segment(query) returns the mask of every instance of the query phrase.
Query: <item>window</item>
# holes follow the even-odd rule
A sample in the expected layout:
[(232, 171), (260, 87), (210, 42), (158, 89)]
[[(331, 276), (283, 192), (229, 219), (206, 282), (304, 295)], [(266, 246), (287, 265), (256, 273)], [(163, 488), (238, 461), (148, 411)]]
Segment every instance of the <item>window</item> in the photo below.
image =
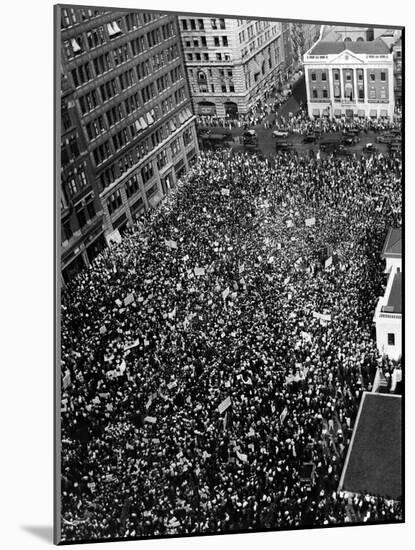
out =
[(117, 80), (113, 79), (100, 86), (100, 90), (102, 97), (103, 101), (105, 102), (109, 99), (115, 96), (117, 92), (117, 88), (116, 81)]
[(375, 75), (374, 73), (370, 73), (370, 79), (371, 81), (375, 81)]
[(198, 19), (198, 22), (199, 30), (204, 30), (204, 24), (203, 19)]
[(136, 56), (144, 51), (145, 47), (144, 36), (139, 36), (130, 42), (133, 53), (133, 56)]
[(157, 166), (159, 170), (166, 166), (168, 162), (168, 157), (167, 152), (166, 150), (162, 150), (157, 156)]
[(313, 88), (312, 92), (312, 96), (313, 98), (317, 98), (318, 97), (317, 90), (316, 88)]
[(147, 33), (147, 40), (149, 48), (153, 47), (161, 42), (160, 33), (158, 28), (157, 28)]
[(127, 198), (129, 198), (139, 190), (139, 183), (137, 175), (136, 174), (126, 182), (126, 192)]
[(207, 37), (203, 36), (199, 39), (201, 39), (201, 43), (202, 47), (206, 47), (207, 45), (206, 38)]
[(327, 79), (327, 74), (326, 72), (322, 72), (321, 77), (322, 81), (326, 81)]
[(183, 30), (187, 30), (188, 28), (187, 24), (187, 20), (182, 20), (182, 28)]
[(346, 81), (351, 81), (351, 74), (352, 73), (348, 72), (346, 74)]
[(202, 60), (201, 59), (201, 55), (200, 53), (196, 53), (195, 55), (195, 59), (198, 61)]
[(203, 60), (207, 61), (209, 60), (209, 56), (208, 53), (203, 53)]
[(217, 26), (216, 19), (211, 19), (211, 25), (212, 29), (216, 30), (217, 28)]
[(223, 36), (222, 38), (222, 42), (223, 46), (226, 46), (227, 48), (228, 44), (228, 40), (227, 36)]
[(123, 44), (125, 45), (119, 47), (114, 50), (113, 51), (115, 67), (127, 61), (129, 57), (129, 53), (128, 49), (127, 44)]
[(214, 93), (215, 93), (215, 89), (214, 84), (211, 84), (211, 92)]
[(192, 141), (192, 132), (191, 128), (188, 128), (183, 134), (184, 145), (186, 146), (190, 144)]
[(91, 195), (87, 200), (86, 208), (87, 210), (89, 219), (92, 221), (96, 214), (96, 211), (93, 198)]
[(110, 61), (109, 54), (108, 52), (95, 58), (93, 60), (94, 67), (96, 75), (100, 75), (109, 70), (110, 66)]
[(229, 89), (230, 93), (234, 93), (235, 91), (234, 85), (232, 84), (230, 84)]
[(361, 87), (358, 91), (358, 98), (360, 99), (364, 99), (364, 89), (362, 88)]
[(196, 23), (194, 19), (190, 19), (190, 26), (191, 30), (196, 30)]
[(395, 346), (395, 334), (393, 333), (388, 333), (388, 346)]
[(111, 195), (109, 197), (107, 201), (108, 210), (111, 215), (115, 210), (116, 210), (122, 205), (122, 201), (121, 192), (119, 189), (116, 191)]
[(62, 233), (63, 241), (68, 240), (72, 237), (73, 233), (71, 227), (70, 220), (68, 219), (62, 222)]
[(217, 61), (221, 61), (222, 60), (222, 56), (221, 53), (216, 53), (216, 59)]
[(122, 90), (124, 90), (133, 85), (134, 81), (133, 76), (133, 69), (129, 69), (129, 70), (123, 73), (118, 77), (121, 89)]
[(382, 71), (380, 74), (380, 77), (381, 81), (386, 81), (386, 72)]
[(175, 158), (180, 152), (180, 143), (179, 139), (174, 140), (171, 145), (172, 157)]
[(222, 92), (225, 93), (226, 93), (227, 89), (225, 84), (222, 84), (221, 87)]
[(311, 79), (312, 81), (316, 81), (316, 73), (311, 73)]
[(141, 173), (144, 184), (145, 183), (153, 176), (153, 167), (151, 162), (150, 162), (141, 169)]
[(225, 20), (223, 19), (219, 19), (220, 26), (220, 30), (221, 28), (222, 30), (226, 28), (225, 24)]
[(99, 26), (98, 28), (92, 29), (86, 33), (87, 40), (89, 48), (92, 49), (101, 45), (105, 43), (105, 35), (103, 26)]
[(214, 39), (214, 45), (215, 47), (219, 47), (220, 46), (219, 37), (215, 36)]
[(187, 59), (188, 61), (192, 61), (193, 59), (193, 55), (191, 53), (187, 53)]
[(338, 72), (334, 72), (334, 79), (335, 81), (339, 81), (339, 76), (340, 76)]
[(193, 40), (193, 45), (196, 49), (197, 48), (199, 47), (199, 43), (197, 39), (195, 37)]
[(327, 89), (323, 89), (322, 93), (323, 97), (323, 98), (327, 98), (328, 97), (328, 93)]

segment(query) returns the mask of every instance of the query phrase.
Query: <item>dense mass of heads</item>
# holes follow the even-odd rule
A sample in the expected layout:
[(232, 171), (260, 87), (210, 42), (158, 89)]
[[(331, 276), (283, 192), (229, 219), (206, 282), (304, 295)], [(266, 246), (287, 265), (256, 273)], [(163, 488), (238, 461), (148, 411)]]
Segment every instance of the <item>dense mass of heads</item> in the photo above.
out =
[[(64, 289), (62, 296), (62, 380), (64, 384), (62, 422), (62, 525), (64, 540), (216, 532), (395, 520), (401, 517), (401, 505), (384, 498), (363, 494), (352, 499), (337, 490), (362, 391), (370, 389), (380, 359), (374, 339), (373, 314), (383, 283), (381, 250), (389, 225), (401, 225), (401, 161), (393, 156), (311, 159), (283, 153), (270, 161), (247, 155), (224, 152), (202, 154), (192, 172), (159, 207)], [(230, 404), (222, 413), (219, 406), (229, 397)]]

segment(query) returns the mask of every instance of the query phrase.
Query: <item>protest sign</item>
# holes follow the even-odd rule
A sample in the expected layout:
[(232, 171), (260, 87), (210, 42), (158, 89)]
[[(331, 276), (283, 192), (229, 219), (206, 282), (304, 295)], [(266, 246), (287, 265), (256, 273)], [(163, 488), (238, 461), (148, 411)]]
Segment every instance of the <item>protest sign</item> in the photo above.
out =
[(144, 418), (144, 422), (151, 423), (151, 424), (155, 424), (157, 419), (155, 418), (157, 417), (147, 416)]
[(134, 295), (135, 294), (131, 293), (124, 299), (124, 305), (127, 306), (134, 302)]
[(238, 459), (242, 462), (247, 463), (248, 461), (248, 459), (247, 455), (238, 451), (236, 451), (236, 455)]
[(283, 411), (281, 412), (279, 420), (281, 425), (283, 423), (288, 413), (288, 411), (287, 407), (284, 407)]
[(222, 293), (222, 296), (224, 300), (226, 299), (230, 292), (230, 290), (228, 286)]
[(194, 270), (195, 275), (198, 276), (205, 275), (205, 269), (203, 268), (195, 267)]
[(229, 396), (223, 400), (220, 404), (218, 408), (219, 415), (220, 414), (222, 414), (231, 404), (231, 400)]
[(331, 321), (331, 315), (327, 314), (323, 314), (313, 311), (313, 317), (322, 321), (328, 322)]
[(287, 228), (289, 228), (293, 227), (293, 222), (290, 220), (289, 219), (286, 223)]
[(134, 342), (129, 344), (124, 347), (124, 351), (126, 351), (134, 348), (138, 346), (139, 344), (139, 339), (137, 338)]
[(71, 383), (71, 377), (70, 372), (67, 372), (63, 378), (63, 390), (66, 390), (69, 386)]
[(99, 332), (103, 335), (104, 334), (107, 332), (107, 329), (105, 325), (102, 325), (100, 328)]
[(305, 225), (306, 227), (310, 227), (314, 225), (315, 225), (315, 217), (310, 218), (306, 219), (305, 220)]
[(177, 249), (177, 242), (173, 240), (165, 240), (165, 243), (167, 247), (173, 249)]
[(230, 196), (230, 189), (228, 188), (222, 188), (221, 191), (222, 195), (225, 196)]
[(327, 268), (331, 266), (333, 262), (333, 258), (331, 255), (325, 262), (325, 268)]

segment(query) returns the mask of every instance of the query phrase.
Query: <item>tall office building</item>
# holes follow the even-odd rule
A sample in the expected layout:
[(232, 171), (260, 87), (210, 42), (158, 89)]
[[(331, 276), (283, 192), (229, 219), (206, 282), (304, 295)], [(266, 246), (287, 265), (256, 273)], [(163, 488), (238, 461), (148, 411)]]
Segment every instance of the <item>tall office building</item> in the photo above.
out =
[(118, 239), (123, 230), (137, 219), (148, 209), (156, 206), (187, 170), (198, 152), (196, 130), (181, 51), (176, 16), (153, 13), (117, 11), (101, 9), (60, 7), (61, 21), (61, 215), (62, 269), (63, 279), (68, 280), (83, 267), (89, 264), (111, 239)]
[(228, 114), (232, 116), (246, 113), (258, 99), (263, 99), (266, 93), (279, 84), (284, 60), (281, 33), (281, 23), (273, 21), (261, 21), (224, 18), (216, 18), (180, 16), (179, 19), (183, 50), (195, 113), (199, 115), (216, 115), (222, 117)]

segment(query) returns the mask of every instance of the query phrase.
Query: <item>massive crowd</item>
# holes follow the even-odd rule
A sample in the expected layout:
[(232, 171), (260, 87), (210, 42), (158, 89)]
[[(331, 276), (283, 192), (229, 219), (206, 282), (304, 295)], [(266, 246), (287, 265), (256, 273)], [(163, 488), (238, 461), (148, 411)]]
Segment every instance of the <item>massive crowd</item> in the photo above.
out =
[(123, 236), (122, 242), (103, 252), (90, 268), (80, 274), (62, 293), (62, 527), (64, 540), (197, 533), (400, 520), (400, 503), (374, 495), (349, 496), (337, 490), (362, 391), (371, 388), (380, 358), (376, 348), (372, 322), (374, 307), (383, 287), (381, 250), (389, 225), (401, 225), (401, 160), (392, 156), (310, 159), (282, 153), (272, 160), (226, 152), (201, 154), (197, 164), (159, 208), (150, 212), (143, 221)]

